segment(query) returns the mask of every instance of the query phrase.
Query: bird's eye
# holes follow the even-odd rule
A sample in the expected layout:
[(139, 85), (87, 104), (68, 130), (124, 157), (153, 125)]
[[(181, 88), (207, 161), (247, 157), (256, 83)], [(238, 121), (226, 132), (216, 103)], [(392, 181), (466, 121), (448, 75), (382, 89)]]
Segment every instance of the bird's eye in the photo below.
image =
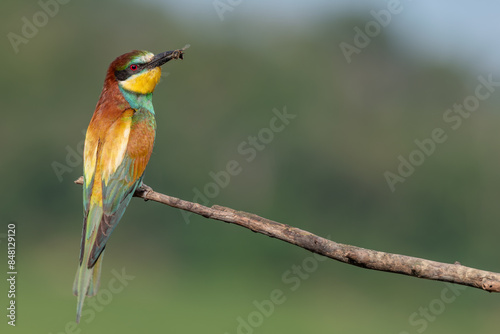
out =
[(133, 71), (137, 70), (138, 68), (139, 67), (135, 64), (131, 64), (133, 65), (130, 65), (130, 69)]

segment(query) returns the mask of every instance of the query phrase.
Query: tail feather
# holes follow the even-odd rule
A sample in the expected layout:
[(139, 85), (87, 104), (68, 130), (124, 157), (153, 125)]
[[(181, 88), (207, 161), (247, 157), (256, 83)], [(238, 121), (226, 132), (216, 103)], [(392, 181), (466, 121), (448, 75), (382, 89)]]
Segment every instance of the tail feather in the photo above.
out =
[(97, 294), (100, 281), (102, 258), (103, 260), (104, 250), (100, 255), (98, 259), (92, 267), (88, 268), (90, 253), (95, 240), (96, 230), (102, 218), (102, 207), (98, 206), (91, 206), (90, 210), (85, 222), (86, 226), (83, 237), (85, 242), (82, 242), (83, 254), (79, 267), (77, 271), (73, 286), (73, 292), (77, 297), (77, 311), (76, 322), (79, 323), (82, 309), (86, 296), (93, 296)]
[(77, 310), (76, 323), (80, 322), (81, 313), (83, 305), (88, 289), (93, 270), (94, 269), (88, 269), (85, 265), (81, 265), (77, 273), (76, 286), (74, 289), (76, 288), (77, 302)]
[(96, 295), (98, 291), (100, 285), (101, 267), (104, 251), (100, 254), (100, 255), (93, 268), (93, 274), (92, 274), (87, 293), (87, 296), (91, 297)]
[(82, 309), (86, 296), (92, 297), (97, 294), (100, 282), (101, 268), (102, 261), (104, 253), (103, 251), (100, 256), (94, 267), (89, 269), (83, 264), (78, 268), (76, 276), (74, 281), (73, 288), (73, 292), (77, 297), (77, 313), (76, 322), (79, 323)]

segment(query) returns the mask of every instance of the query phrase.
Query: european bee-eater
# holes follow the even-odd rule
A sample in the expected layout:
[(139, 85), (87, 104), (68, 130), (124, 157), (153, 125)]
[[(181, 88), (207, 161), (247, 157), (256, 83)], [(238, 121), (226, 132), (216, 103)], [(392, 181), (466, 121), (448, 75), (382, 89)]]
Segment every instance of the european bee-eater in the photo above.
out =
[(84, 168), (83, 198), (84, 216), (79, 266), (74, 283), (73, 290), (77, 298), (77, 322), (79, 322), (85, 297), (97, 294), (104, 249), (108, 239), (121, 218), (135, 191), (142, 183), (144, 172), (151, 155), (155, 139), (156, 124), (152, 102), (152, 94), (161, 76), (161, 66), (172, 59), (182, 59), (184, 48), (155, 55), (149, 52), (136, 50), (119, 56), (110, 65), (106, 75), (102, 92), (87, 130), (84, 149)]

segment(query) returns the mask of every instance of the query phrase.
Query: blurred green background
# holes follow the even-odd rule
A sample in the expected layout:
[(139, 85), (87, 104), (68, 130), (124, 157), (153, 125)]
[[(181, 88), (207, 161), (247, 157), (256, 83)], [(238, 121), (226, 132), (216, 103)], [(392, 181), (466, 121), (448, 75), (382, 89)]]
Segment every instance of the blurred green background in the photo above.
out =
[[(499, 176), (500, 92), (495, 90), (455, 131), (443, 118), (446, 111), (474, 94), (480, 76), (500, 82), (498, 48), (498, 5), (494, 1), (472, 2), (401, 1), (401, 11), (377, 30), (373, 13), (388, 9), (385, 1), (196, 1), (172, 2), (150, 1), (75, 1), (46, 8), (36, 1), (2, 3), (2, 120), (0, 124), (1, 167), (3, 186), (0, 215), (1, 267), (7, 277), (6, 224), (17, 223), (17, 328), (7, 326), (7, 280), (0, 283), (1, 333), (307, 333), (498, 333), (500, 296), (469, 288), (454, 290), (443, 283), (366, 270), (329, 260), (320, 261), (304, 250), (238, 227), (192, 215), (186, 219), (179, 210), (135, 198), (109, 242), (103, 265), (102, 292), (74, 328), (76, 300), (71, 291), (78, 258), (82, 220), (81, 188), (72, 182), (81, 175), (81, 143), (99, 95), (107, 66), (116, 56), (137, 48), (157, 53), (191, 44), (184, 61), (169, 62), (154, 97), (158, 128), (155, 148), (145, 176), (145, 183), (167, 194), (190, 201), (213, 180), (210, 174), (225, 170), (228, 161), (239, 161), (242, 170), (208, 202), (243, 210), (298, 227), (342, 243), (447, 262), (460, 261), (463, 265), (500, 272)], [(398, 173), (399, 155), (406, 160), (437, 127), (448, 137), (392, 192), (383, 173)], [(257, 150), (252, 162), (237, 147), (249, 147), (249, 136), (265, 136), (275, 113), (285, 109), (296, 117)], [(340, 47), (342, 42), (355, 46), (356, 26), (363, 32), (367, 26), (372, 37), (347, 60)], [(25, 21), (38, 23), (37, 33), (14, 46), (10, 32), (22, 37)], [(123, 271), (131, 278), (118, 284), (114, 273)]]

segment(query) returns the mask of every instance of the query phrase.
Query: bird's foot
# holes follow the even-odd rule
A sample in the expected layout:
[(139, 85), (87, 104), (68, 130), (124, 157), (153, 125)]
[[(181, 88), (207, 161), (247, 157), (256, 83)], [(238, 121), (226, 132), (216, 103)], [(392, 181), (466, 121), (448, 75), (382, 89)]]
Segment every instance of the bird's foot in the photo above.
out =
[(135, 196), (143, 198), (146, 201), (150, 200), (147, 198), (150, 193), (155, 191), (150, 187), (148, 185), (142, 184), (136, 191)]

